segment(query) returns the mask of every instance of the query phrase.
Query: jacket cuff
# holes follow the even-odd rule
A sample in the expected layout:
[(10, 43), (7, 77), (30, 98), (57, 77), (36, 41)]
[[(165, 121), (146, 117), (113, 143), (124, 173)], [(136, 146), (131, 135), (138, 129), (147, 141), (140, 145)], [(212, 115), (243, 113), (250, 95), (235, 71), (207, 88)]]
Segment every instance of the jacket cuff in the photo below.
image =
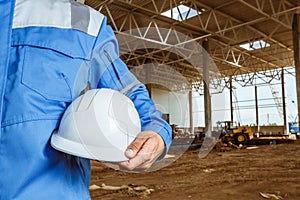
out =
[(157, 124), (150, 124), (143, 127), (142, 126), (142, 131), (149, 130), (151, 130), (159, 134), (162, 138), (165, 144), (165, 148), (163, 153), (162, 154), (157, 160), (158, 161), (162, 160), (168, 152), (172, 142), (172, 135), (171, 137), (172, 130), (169, 124), (167, 123), (165, 123), (163, 127), (161, 125)]

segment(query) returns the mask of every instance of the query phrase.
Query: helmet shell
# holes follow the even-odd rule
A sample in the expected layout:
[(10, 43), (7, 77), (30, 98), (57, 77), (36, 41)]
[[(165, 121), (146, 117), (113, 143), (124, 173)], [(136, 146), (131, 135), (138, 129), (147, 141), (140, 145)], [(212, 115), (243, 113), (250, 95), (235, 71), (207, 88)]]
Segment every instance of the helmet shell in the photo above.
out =
[(110, 89), (103, 89), (91, 89), (73, 101), (66, 110), (61, 120), (58, 130), (53, 133), (51, 139), (51, 143), (52, 147), (60, 151), (73, 155), (90, 159), (113, 162), (123, 161), (128, 159), (125, 155), (125, 151), (130, 143), (134, 140), (137, 135), (141, 130), (140, 119), (138, 114), (131, 100), (120, 92)]

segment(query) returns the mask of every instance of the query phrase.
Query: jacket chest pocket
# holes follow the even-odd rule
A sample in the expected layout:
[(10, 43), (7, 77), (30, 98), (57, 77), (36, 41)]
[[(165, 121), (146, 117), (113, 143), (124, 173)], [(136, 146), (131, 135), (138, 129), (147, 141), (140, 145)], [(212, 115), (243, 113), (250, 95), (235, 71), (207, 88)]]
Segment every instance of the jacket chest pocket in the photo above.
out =
[(16, 62), (17, 62), (21, 85), (24, 86), (24, 93), (28, 91), (30, 97), (37, 102), (45, 100), (66, 102), (70, 102), (75, 99), (86, 86), (89, 78), (89, 68), (90, 56), (95, 40), (96, 39), (82, 32), (69, 29), (63, 29), (51, 27), (27, 27), (13, 29), (12, 36), (12, 46), (16, 48), (19, 58)]
[[(24, 60), (23, 64), (22, 71), (21, 83), (43, 97), (48, 100), (71, 102), (74, 97), (73, 93), (74, 85), (79, 85), (76, 82), (80, 71), (85, 62), (83, 58), (74, 58), (64, 53), (51, 49), (34, 46), (24, 46)], [(82, 74), (80, 75), (85, 77), (84, 79), (88, 78), (87, 70), (85, 70), (86, 75)], [(85, 86), (83, 82), (81, 88)], [(82, 80), (85, 82), (86, 80)]]

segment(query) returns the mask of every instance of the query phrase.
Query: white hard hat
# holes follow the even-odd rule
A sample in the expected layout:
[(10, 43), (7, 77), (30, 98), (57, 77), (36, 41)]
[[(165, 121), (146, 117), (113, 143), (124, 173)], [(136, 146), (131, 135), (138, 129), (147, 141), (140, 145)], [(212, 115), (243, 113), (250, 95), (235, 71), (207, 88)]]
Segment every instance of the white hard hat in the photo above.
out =
[(129, 159), (125, 156), (125, 151), (130, 144), (141, 130), (140, 119), (138, 114), (132, 102), (129, 98), (117, 91), (109, 89), (94, 89), (88, 91), (73, 101), (66, 110), (60, 123), (59, 129), (52, 134), (51, 141), (51, 146), (60, 151), (73, 155), (86, 158), (103, 161), (117, 162), (127, 160)]

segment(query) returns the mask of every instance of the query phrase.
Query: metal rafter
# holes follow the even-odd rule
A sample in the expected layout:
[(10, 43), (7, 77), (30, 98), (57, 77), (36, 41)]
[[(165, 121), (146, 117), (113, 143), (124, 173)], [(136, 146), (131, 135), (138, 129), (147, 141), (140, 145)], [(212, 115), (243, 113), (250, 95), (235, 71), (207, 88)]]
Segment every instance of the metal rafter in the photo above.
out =
[[(285, 37), (280, 37), (280, 35), (289, 34), (291, 30), (291, 21), (293, 13), (300, 9), (300, 5), (295, 5), (287, 0), (257, 0), (253, 1), (243, 0), (228, 1), (221, 4), (217, 2), (190, 0), (183, 1), (171, 0), (114, 0), (98, 1), (86, 0), (86, 2), (92, 2), (95, 7), (106, 14), (116, 33), (120, 34), (127, 30), (136, 29), (135, 37), (151, 42), (169, 46), (176, 45), (176, 44), (187, 51), (193, 51), (189, 48), (188, 44), (196, 41), (200, 42), (204, 38), (209, 38), (211, 48), (210, 51), (212, 57), (217, 64), (223, 76), (232, 76), (253, 72), (253, 77), (262, 75), (260, 71), (280, 68), (294, 64), (293, 63), (291, 43), (287, 43)], [(167, 48), (150, 51), (139, 52), (130, 53), (125, 62), (138, 63), (143, 63), (143, 60), (150, 60), (164, 63), (184, 72), (185, 70), (189, 69), (188, 63), (184, 63), (184, 57), (173, 57), (164, 53), (168, 49)], [(191, 19), (180, 22), (161, 15), (162, 12), (181, 4), (187, 5), (196, 10), (205, 9), (204, 15), (199, 15)], [(252, 17), (247, 20), (243, 20), (230, 12), (224, 12), (228, 7), (236, 5), (243, 6), (249, 8), (253, 11)], [(247, 51), (240, 48), (239, 45), (248, 42), (253, 42), (258, 39), (262, 39), (271, 44), (271, 48), (264, 48), (258, 51)], [(189, 38), (177, 38), (170, 42), (169, 35), (160, 31), (161, 27), (167, 28), (171, 31), (180, 31), (188, 34)], [(157, 29), (155, 37), (147, 35), (147, 29)], [(272, 29), (258, 26), (260, 24), (267, 22), (273, 25)], [(140, 28), (146, 26), (146, 31)], [(259, 16), (253, 19), (254, 14)], [(193, 75), (187, 75), (192, 79)], [(249, 78), (250, 83), (253, 78)]]
[[(289, 17), (291, 23), (291, 19), (293, 12), (300, 9), (300, 7), (294, 7), (289, 9), (279, 10), (278, 12), (274, 12), (272, 15), (264, 16), (266, 17), (257, 18), (253, 20), (245, 22), (242, 21), (220, 11), (216, 9), (214, 9), (203, 3), (197, 1), (196, 4), (197, 4), (215, 12), (223, 17), (224, 17), (231, 22), (230, 24), (237, 24), (230, 27), (227, 27), (222, 30), (220, 30), (216, 33), (227, 32), (225, 31), (235, 30), (235, 29), (244, 27), (248, 28), (252, 31), (257, 33), (262, 36), (260, 37), (267, 38), (271, 41), (279, 45), (287, 50), (292, 52), (293, 50), (279, 41), (272, 38), (271, 35), (268, 35), (257, 29), (250, 25), (252, 25), (261, 22), (267, 19), (272, 18), (272, 19), (276, 16), (280, 16), (284, 14), (287, 17)], [(288, 27), (289, 31), (290, 30), (292, 29), (290, 24)], [(289, 12), (290, 14), (291, 15), (287, 16)], [(282, 25), (282, 23), (279, 24)]]

